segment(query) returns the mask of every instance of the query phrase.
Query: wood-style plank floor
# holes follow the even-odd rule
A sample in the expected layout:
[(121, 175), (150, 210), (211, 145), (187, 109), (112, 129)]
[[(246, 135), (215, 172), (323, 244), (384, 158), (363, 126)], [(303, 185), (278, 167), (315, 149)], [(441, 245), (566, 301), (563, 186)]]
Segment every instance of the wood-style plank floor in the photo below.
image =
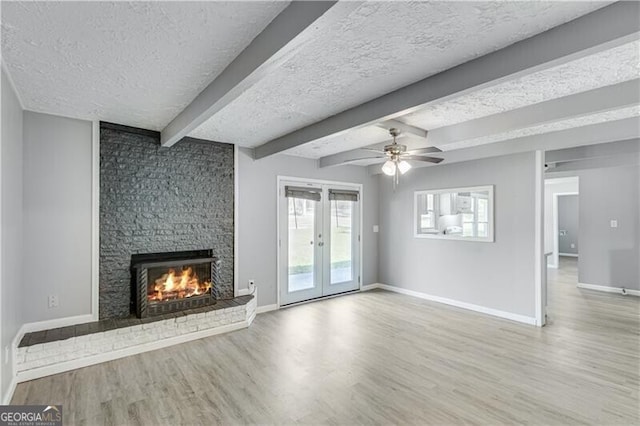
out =
[(541, 329), (389, 292), (374, 291), (341, 297), (259, 315), (250, 328), (20, 384), (13, 398), (13, 404), (64, 404), (65, 424), (108, 425), (133, 424), (155, 425), (200, 424), (449, 424), (639, 424), (640, 298), (576, 289), (576, 260), (563, 259), (560, 271), (550, 271), (550, 325)]

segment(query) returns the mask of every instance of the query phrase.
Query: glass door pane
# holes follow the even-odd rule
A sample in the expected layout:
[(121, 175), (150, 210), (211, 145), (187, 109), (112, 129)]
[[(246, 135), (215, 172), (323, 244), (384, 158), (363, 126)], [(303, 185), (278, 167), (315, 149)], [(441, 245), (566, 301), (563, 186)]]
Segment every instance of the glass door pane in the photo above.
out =
[(346, 186), (342, 187), (327, 185), (324, 189), (327, 202), (323, 205), (324, 219), (324, 256), (323, 275), (322, 279), (323, 295), (331, 295), (356, 290), (360, 287), (359, 276), (360, 266), (359, 262), (360, 206), (360, 195), (355, 188)]
[(288, 291), (291, 292), (309, 289), (315, 287), (315, 223), (316, 219), (315, 214), (315, 201), (302, 199), (288, 198)]
[(349, 186), (337, 187), (326, 185), (292, 181), (281, 181), (279, 192), (279, 255), (278, 275), (279, 297), (278, 302), (281, 306), (358, 289), (360, 285), (360, 238), (360, 195), (356, 188)]
[(330, 275), (330, 283), (333, 284), (347, 282), (353, 280), (353, 226), (352, 220), (353, 210), (353, 201), (332, 200), (330, 214), (331, 218)]

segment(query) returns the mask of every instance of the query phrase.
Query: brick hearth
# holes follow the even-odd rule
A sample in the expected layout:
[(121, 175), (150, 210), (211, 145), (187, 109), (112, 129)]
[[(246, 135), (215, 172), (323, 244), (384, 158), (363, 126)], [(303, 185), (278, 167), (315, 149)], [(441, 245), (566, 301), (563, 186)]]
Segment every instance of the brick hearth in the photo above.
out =
[(217, 304), (185, 312), (141, 319), (133, 318), (103, 321), (26, 334), (19, 344), (16, 362), (19, 381), (28, 380), (122, 357), (246, 327), (251, 323), (255, 315), (257, 305), (255, 296), (242, 296), (229, 301), (222, 301)]

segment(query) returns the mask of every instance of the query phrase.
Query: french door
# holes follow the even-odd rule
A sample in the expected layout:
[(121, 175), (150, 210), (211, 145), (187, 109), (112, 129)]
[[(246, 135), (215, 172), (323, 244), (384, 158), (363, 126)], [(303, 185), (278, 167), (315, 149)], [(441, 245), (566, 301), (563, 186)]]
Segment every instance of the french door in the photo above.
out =
[(359, 289), (360, 285), (360, 199), (359, 186), (339, 185), (290, 181), (281, 181), (279, 188), (279, 266), (280, 306)]

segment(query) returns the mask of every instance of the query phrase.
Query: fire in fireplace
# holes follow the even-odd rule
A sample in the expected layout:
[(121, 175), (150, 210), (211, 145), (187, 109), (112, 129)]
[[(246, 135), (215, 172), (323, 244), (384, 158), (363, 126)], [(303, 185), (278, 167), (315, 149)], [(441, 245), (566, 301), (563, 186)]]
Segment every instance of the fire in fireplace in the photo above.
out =
[(219, 260), (212, 255), (212, 250), (197, 250), (168, 253), (142, 254), (132, 255), (132, 309), (140, 319), (147, 316), (157, 315), (209, 305), (215, 303), (217, 298), (216, 286), (219, 268)]
[(154, 286), (148, 286), (148, 301), (165, 301), (190, 297), (205, 294), (211, 289), (211, 282), (210, 278), (200, 280), (193, 266), (182, 267), (182, 271), (178, 272), (174, 269), (170, 267), (166, 273), (166, 268), (154, 268), (162, 274), (159, 278), (149, 280), (154, 282)]

